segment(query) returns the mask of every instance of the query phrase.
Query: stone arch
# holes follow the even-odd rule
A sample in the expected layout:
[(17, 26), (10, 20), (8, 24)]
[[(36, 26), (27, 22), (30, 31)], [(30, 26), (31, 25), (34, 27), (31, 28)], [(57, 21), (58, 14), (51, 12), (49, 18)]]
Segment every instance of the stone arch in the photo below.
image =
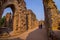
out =
[(3, 9), (1, 16), (3, 15), (3, 11), (7, 8), (10, 8), (12, 12), (11, 14), (14, 14), (12, 16), (12, 18), (15, 13), (15, 6), (12, 4), (8, 4), (10, 5), (5, 6)]
[(17, 5), (10, 3), (12, 4), (5, 3), (7, 4), (2, 5), (1, 9), (1, 13), (0, 14), (2, 15), (4, 9), (8, 7), (10, 7), (12, 10), (14, 14), (16, 14), (16, 10), (18, 10), (17, 7)]
[[(25, 16), (26, 12), (27, 8), (26, 10), (26, 5), (24, 1), (24, 0), (0, 0), (0, 20), (4, 9), (8, 7), (10, 7), (12, 9), (13, 13), (13, 25), (12, 23), (13, 27), (13, 31), (12, 32), (11, 31), (12, 35), (16, 35), (16, 33), (19, 34), (17, 33), (21, 34), (19, 33), (26, 31), (26, 14)], [(19, 1), (19, 3), (17, 2)], [(23, 31), (23, 29), (24, 29), (24, 30)]]
[(18, 21), (17, 17), (18, 19), (18, 16), (19, 12), (20, 13), (19, 9), (19, 5), (17, 1), (18, 0), (10, 0), (4, 1), (6, 0), (0, 0), (0, 19), (1, 19), (3, 12), (5, 8), (10, 7), (12, 9), (13, 13), (13, 25), (12, 23), (13, 27), (13, 31), (17, 29), (15, 28), (18, 26), (15, 26), (19, 24), (17, 23), (16, 25), (16, 21)]

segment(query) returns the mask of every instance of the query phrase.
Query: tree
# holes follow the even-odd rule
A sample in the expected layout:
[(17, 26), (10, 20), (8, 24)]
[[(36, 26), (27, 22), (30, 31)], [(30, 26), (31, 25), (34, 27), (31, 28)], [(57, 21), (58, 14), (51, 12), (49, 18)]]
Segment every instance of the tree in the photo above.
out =
[(4, 24), (5, 20), (5, 16), (1, 18), (0, 21), (0, 27)]

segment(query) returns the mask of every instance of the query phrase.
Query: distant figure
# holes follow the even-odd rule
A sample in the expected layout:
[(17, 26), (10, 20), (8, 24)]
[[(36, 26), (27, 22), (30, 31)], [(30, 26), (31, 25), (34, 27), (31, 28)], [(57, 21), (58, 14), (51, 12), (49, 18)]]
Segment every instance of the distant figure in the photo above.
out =
[(43, 24), (39, 25), (39, 29), (42, 29), (42, 25)]

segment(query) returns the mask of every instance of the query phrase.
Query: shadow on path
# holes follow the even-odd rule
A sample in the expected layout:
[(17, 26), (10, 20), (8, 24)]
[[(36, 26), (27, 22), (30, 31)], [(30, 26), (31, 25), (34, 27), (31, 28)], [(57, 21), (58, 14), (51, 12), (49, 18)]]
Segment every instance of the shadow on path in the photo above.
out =
[(27, 40), (47, 40), (46, 30), (44, 29), (36, 29), (36, 30), (30, 33), (29, 34), (26, 39)]

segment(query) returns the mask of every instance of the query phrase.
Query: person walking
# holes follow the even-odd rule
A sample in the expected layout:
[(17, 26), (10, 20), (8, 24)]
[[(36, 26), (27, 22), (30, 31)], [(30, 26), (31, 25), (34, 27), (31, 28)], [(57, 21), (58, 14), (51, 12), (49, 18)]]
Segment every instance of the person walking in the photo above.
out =
[(39, 25), (39, 29), (42, 29), (42, 25), (43, 24)]

